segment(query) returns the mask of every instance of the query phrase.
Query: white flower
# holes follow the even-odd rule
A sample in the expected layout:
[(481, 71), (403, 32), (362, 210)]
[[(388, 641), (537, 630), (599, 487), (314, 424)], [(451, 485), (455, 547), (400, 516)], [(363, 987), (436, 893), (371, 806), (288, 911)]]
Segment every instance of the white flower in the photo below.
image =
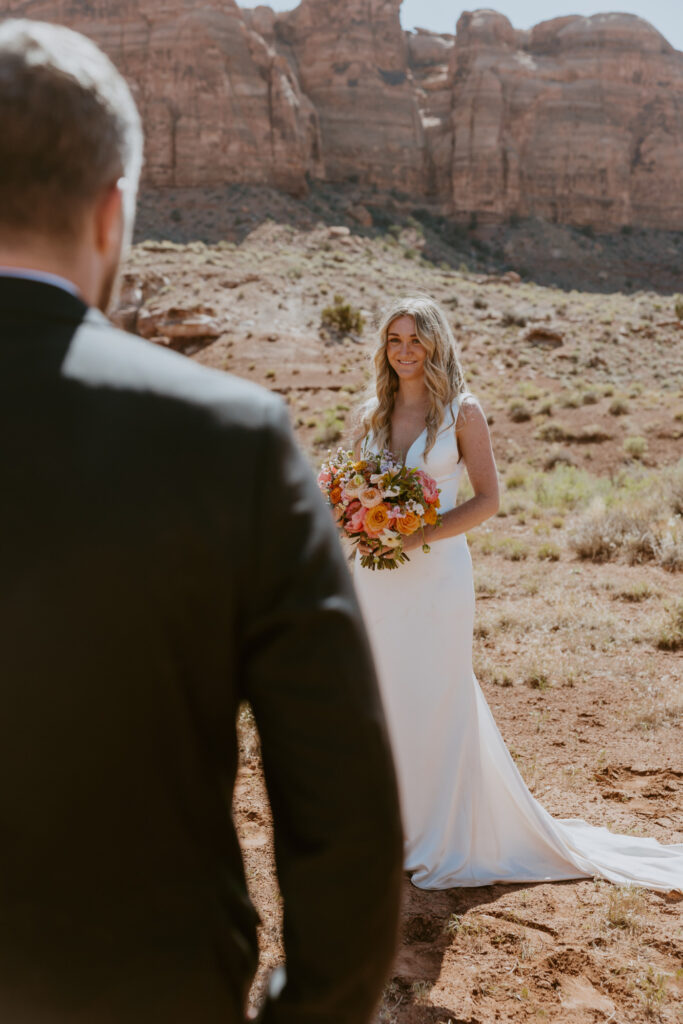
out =
[(402, 539), (399, 534), (391, 530), (385, 530), (380, 534), (379, 538), (383, 546), (394, 548), (399, 547), (402, 543)]
[(391, 498), (400, 495), (400, 488), (395, 487), (391, 487), (386, 489), (382, 490), (382, 494), (383, 498)]

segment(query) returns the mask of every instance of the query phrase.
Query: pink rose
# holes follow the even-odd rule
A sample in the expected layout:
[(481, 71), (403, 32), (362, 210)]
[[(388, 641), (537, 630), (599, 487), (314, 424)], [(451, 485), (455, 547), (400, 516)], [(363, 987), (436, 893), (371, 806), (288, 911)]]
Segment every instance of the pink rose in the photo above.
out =
[(432, 477), (420, 470), (417, 471), (417, 476), (420, 482), (426, 502), (432, 504), (437, 501), (439, 494), (438, 488), (436, 482)]
[(365, 521), (367, 514), (367, 509), (362, 506), (349, 516), (347, 513), (345, 529), (350, 534), (363, 532), (365, 527)]
[(323, 488), (330, 482), (332, 478), (332, 473), (328, 470), (325, 469), (320, 471), (318, 475), (317, 480), (319, 487)]
[(372, 488), (368, 487), (359, 496), (361, 504), (367, 509), (374, 507), (382, 502), (382, 496), (380, 491), (376, 488)]

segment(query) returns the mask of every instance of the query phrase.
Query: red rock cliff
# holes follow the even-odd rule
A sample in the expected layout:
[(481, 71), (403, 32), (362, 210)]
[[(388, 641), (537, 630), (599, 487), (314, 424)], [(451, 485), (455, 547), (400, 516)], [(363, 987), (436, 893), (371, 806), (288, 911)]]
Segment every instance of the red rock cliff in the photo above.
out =
[(621, 14), (561, 18), (542, 23), (528, 32), (515, 31), (507, 18), (488, 9), (462, 14), (454, 36), (403, 32), (399, 23), (400, 0), (303, 0), (294, 11), (276, 15), (267, 6), (242, 11), (233, 0), (0, 0), (0, 12), (67, 23), (93, 37), (111, 56), (132, 83), (147, 130), (145, 182), (151, 186), (194, 186), (246, 181), (303, 193), (310, 179), (371, 184), (434, 200), (454, 216), (494, 220), (530, 215), (607, 230), (624, 224), (683, 229), (683, 56), (643, 19)]

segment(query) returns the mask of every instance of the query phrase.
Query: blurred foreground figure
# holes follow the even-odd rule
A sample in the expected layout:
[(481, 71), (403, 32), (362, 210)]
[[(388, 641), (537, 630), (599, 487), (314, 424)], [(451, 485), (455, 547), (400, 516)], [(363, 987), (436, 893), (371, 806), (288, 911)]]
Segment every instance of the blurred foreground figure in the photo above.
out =
[(256, 915), (249, 901), (230, 809), (237, 759), (235, 720), (241, 698), (250, 700), (261, 735), (265, 772), (274, 815), (279, 878), (283, 895), (287, 982), (262, 1009), (267, 1024), (363, 1024), (372, 1014), (393, 950), (402, 851), (394, 778), (370, 656), (332, 524), (289, 429), (283, 405), (268, 393), (116, 331), (104, 316), (131, 230), (142, 147), (139, 118), (128, 88), (107, 58), (88, 39), (40, 22), (6, 21), (0, 25), (0, 430), (3, 441), (0, 548), (0, 1020), (9, 1024), (204, 1024), (241, 1022), (257, 959)]

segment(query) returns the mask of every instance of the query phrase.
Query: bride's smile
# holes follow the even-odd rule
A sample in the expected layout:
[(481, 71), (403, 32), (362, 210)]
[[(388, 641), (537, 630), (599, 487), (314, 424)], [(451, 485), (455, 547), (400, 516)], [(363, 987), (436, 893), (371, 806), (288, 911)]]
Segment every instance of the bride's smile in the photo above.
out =
[(415, 333), (415, 322), (412, 316), (404, 315), (395, 319), (391, 325), (387, 337), (387, 357), (389, 364), (401, 379), (420, 378), (423, 374), (425, 361), (427, 353), (420, 340)]

